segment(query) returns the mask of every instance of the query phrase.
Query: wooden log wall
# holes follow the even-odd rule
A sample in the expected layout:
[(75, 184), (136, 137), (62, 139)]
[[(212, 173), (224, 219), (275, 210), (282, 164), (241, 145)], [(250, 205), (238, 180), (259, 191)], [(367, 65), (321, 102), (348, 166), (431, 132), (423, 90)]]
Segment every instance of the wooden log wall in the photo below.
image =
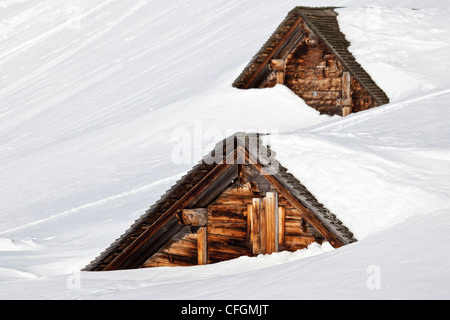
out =
[(141, 266), (142, 268), (155, 267), (193, 266), (198, 264), (197, 241), (197, 232), (195, 227), (186, 227), (182, 230), (155, 254), (150, 258)]
[(300, 211), (295, 208), (280, 194), (278, 198), (279, 208), (285, 212), (284, 225), (284, 241), (279, 244), (279, 251), (294, 251), (307, 248), (308, 245), (314, 242), (322, 243), (324, 240), (323, 236), (313, 227), (309, 224)]
[(237, 258), (241, 256), (253, 256), (251, 241), (248, 241), (247, 230), (247, 205), (252, 203), (254, 197), (254, 193), (248, 185), (243, 185), (240, 187), (232, 187), (225, 191), (221, 196), (208, 206), (209, 215), (208, 218), (208, 257), (209, 263), (217, 262)]
[[(285, 84), (298, 95), (310, 106), (324, 114), (340, 114), (341, 110), (337, 105), (337, 101), (342, 97), (342, 73), (343, 69), (336, 57), (329, 51), (326, 45), (320, 42), (315, 46), (311, 46), (304, 42), (288, 57), (286, 65), (286, 75)], [(311, 84), (305, 86), (305, 83)]]
[(369, 93), (352, 77), (351, 83), (352, 93), (352, 112), (357, 112), (369, 109), (375, 107), (376, 105)]
[[(314, 242), (322, 243), (324, 239), (307, 221), (299, 210), (293, 207), (283, 196), (276, 192), (261, 192), (257, 190), (248, 182), (239, 186), (232, 186), (223, 193), (205, 209), (197, 209), (183, 210), (180, 216), (182, 221), (188, 217), (191, 224), (183, 229), (168, 243), (142, 265), (142, 267), (181, 266), (190, 266), (200, 264), (208, 264), (237, 258), (241, 256), (252, 256), (286, 250), (293, 251), (306, 248), (310, 244)], [(205, 224), (203, 219), (191, 219), (198, 215), (202, 217), (204, 210), (207, 210), (207, 219)]]
[[(350, 83), (351, 106), (346, 102), (343, 106), (341, 101), (349, 98), (346, 94), (345, 84), (343, 80), (345, 69), (336, 57), (320, 39), (314, 41), (302, 41), (295, 50), (287, 56), (282, 74), (276, 70), (269, 75), (261, 87), (271, 87), (279, 83), (284, 84), (304, 100), (310, 106), (314, 108), (323, 114), (336, 115), (344, 116), (351, 112), (355, 112), (365, 110), (376, 106), (367, 92), (352, 76)], [(280, 74), (284, 75), (284, 79), (280, 80)], [(281, 65), (281, 61), (274, 61), (279, 65)]]

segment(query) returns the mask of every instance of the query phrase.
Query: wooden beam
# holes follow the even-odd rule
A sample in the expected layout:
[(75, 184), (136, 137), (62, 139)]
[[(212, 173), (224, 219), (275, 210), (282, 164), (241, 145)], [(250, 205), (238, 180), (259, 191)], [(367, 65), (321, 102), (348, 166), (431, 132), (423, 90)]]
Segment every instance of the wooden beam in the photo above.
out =
[(252, 201), (251, 209), (250, 210), (252, 219), (251, 220), (251, 232), (252, 250), (253, 254), (257, 254), (256, 255), (261, 253), (261, 245), (260, 228), (261, 200), (258, 198), (254, 198)]
[(251, 204), (247, 204), (247, 212), (246, 210), (247, 216), (247, 242), (248, 240), (251, 244), (253, 240), (252, 226), (253, 214), (253, 205)]
[(260, 253), (263, 254), (267, 254), (269, 249), (268, 246), (268, 224), (265, 205), (265, 201), (263, 199), (262, 204), (262, 205), (260, 209), (260, 215), (259, 213), (260, 219)]
[(270, 69), (275, 72), (276, 79), (276, 83), (279, 84), (284, 84), (285, 72), (285, 59), (272, 59), (270, 63)]
[(265, 197), (263, 201), (263, 208), (261, 223), (261, 243), (262, 253), (270, 254), (278, 251), (278, 199), (276, 192), (267, 192)]
[(207, 241), (208, 228), (206, 227), (200, 227), (197, 233), (197, 245), (198, 261), (198, 265), (204, 265), (208, 264), (207, 244), (208, 240)]
[(341, 101), (342, 109), (342, 116), (345, 116), (344, 117), (348, 115), (352, 112), (352, 107), (351, 86), (351, 77), (350, 72), (346, 71), (344, 73), (343, 71), (342, 82), (342, 97)]
[(278, 43), (273, 49), (270, 54), (267, 55), (267, 56), (257, 69), (253, 72), (251, 77), (250, 78), (242, 87), (244, 89), (248, 89), (254, 81), (263, 68), (267, 68), (267, 64), (271, 59), (277, 55), (282, 48), (284, 48), (285, 42), (290, 38), (293, 33), (295, 34), (296, 29), (300, 26), (302, 19), (299, 17), (284, 36), (280, 39)]
[(280, 245), (284, 245), (285, 241), (285, 223), (286, 211), (285, 207), (279, 206), (278, 209), (278, 244)]
[(182, 223), (187, 226), (203, 227), (207, 225), (208, 219), (208, 210), (205, 208), (197, 208), (193, 209), (183, 209), (182, 212)]

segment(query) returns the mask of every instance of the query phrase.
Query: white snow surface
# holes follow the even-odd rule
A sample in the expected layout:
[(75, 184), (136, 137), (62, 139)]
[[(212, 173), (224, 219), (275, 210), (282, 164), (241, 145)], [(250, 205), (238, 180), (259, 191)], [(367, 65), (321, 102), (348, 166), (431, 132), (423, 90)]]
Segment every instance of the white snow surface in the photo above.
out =
[[(13, 0), (0, 2), (0, 299), (450, 299), (450, 79), (448, 1), (385, 0), (309, 1), (245, 1), (75, 0), (71, 1)], [(79, 271), (123, 233), (154, 202), (222, 138), (239, 131), (273, 133), (268, 140), (281, 163), (293, 174), (354, 233), (359, 242), (336, 250), (327, 243), (292, 253), (284, 252), (204, 266), (89, 273)], [(287, 14), (296, 5), (311, 6), (340, 6), (338, 20), (356, 58), (391, 99), (390, 104), (342, 118), (321, 116), (283, 85), (270, 89), (237, 90), (230, 85)], [(190, 146), (180, 159), (180, 137)]]

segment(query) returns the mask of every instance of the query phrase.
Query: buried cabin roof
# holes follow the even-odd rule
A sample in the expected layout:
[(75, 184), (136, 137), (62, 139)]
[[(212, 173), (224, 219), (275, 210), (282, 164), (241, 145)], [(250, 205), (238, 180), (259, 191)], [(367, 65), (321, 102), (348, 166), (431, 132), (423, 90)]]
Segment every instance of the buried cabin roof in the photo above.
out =
[(300, 42), (306, 35), (304, 29), (309, 29), (321, 39), (326, 44), (329, 49), (358, 82), (363, 86), (376, 102), (378, 106), (389, 103), (389, 99), (382, 89), (381, 90), (371, 77), (356, 60), (348, 49), (350, 43), (346, 40), (345, 36), (340, 30), (337, 18), (338, 14), (335, 7), (322, 7), (318, 8), (300, 7), (296, 7), (291, 11), (265, 44), (253, 58), (233, 84), (234, 87), (245, 89), (250, 88), (255, 88), (259, 86), (268, 72), (271, 59), (284, 59)]
[(238, 179), (238, 174), (236, 168), (239, 164), (252, 164), (265, 174), (268, 180), (295, 205), (299, 207), (308, 217), (310, 223), (319, 230), (332, 245), (339, 247), (356, 241), (349, 229), (332, 213), (326, 208), (309, 192), (305, 186), (274, 158), (274, 154), (268, 146), (263, 146), (259, 134), (250, 134), (238, 133), (218, 143), (213, 151), (177, 182), (144, 214), (119, 238), (84, 269), (88, 271), (97, 271), (139, 268), (144, 262), (180, 231), (184, 227), (179, 222), (177, 212), (182, 208), (192, 208), (205, 206)]

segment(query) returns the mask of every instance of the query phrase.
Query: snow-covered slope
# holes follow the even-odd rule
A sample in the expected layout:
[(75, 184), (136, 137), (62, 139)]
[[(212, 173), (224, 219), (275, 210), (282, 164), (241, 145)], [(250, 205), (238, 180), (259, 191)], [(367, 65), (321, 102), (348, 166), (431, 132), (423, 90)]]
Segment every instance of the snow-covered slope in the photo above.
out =
[(366, 112), (351, 115), (340, 121), (314, 127), (291, 134), (285, 134), (271, 138), (272, 147), (277, 153), (277, 159), (295, 175), (299, 177), (326, 207), (330, 208), (354, 233), (360, 240), (373, 233), (400, 223), (411, 216), (430, 213), (445, 208), (450, 208), (450, 129), (450, 109), (448, 105), (450, 90), (445, 90), (415, 99), (398, 102)]
[[(272, 1), (163, 1), (155, 0), (47, 1), (0, 1), (0, 287), (0, 298), (313, 298), (449, 298), (448, 231), (450, 208), (450, 110), (448, 106), (450, 88), (448, 51), (449, 47), (448, 1), (355, 1), (284, 1), (274, 6)], [(279, 132), (270, 140), (281, 162), (299, 177), (318, 198), (344, 221), (361, 241), (338, 251), (315, 246), (310, 251), (240, 259), (212, 266), (90, 274), (77, 272), (127, 229), (155, 201), (219, 139), (242, 130)], [(283, 86), (261, 90), (238, 90), (230, 87), (232, 82), (294, 5), (339, 5), (339, 21), (355, 56), (392, 99), (392, 104), (343, 118), (321, 116)], [(174, 152), (182, 137), (192, 144), (191, 154), (180, 160)], [(368, 282), (374, 269), (381, 278), (380, 290), (371, 290)], [(201, 291), (190, 290), (190, 297), (179, 294), (194, 281), (200, 283)], [(305, 270), (310, 276), (303, 278), (297, 270)], [(308, 296), (298, 289), (307, 288)]]

